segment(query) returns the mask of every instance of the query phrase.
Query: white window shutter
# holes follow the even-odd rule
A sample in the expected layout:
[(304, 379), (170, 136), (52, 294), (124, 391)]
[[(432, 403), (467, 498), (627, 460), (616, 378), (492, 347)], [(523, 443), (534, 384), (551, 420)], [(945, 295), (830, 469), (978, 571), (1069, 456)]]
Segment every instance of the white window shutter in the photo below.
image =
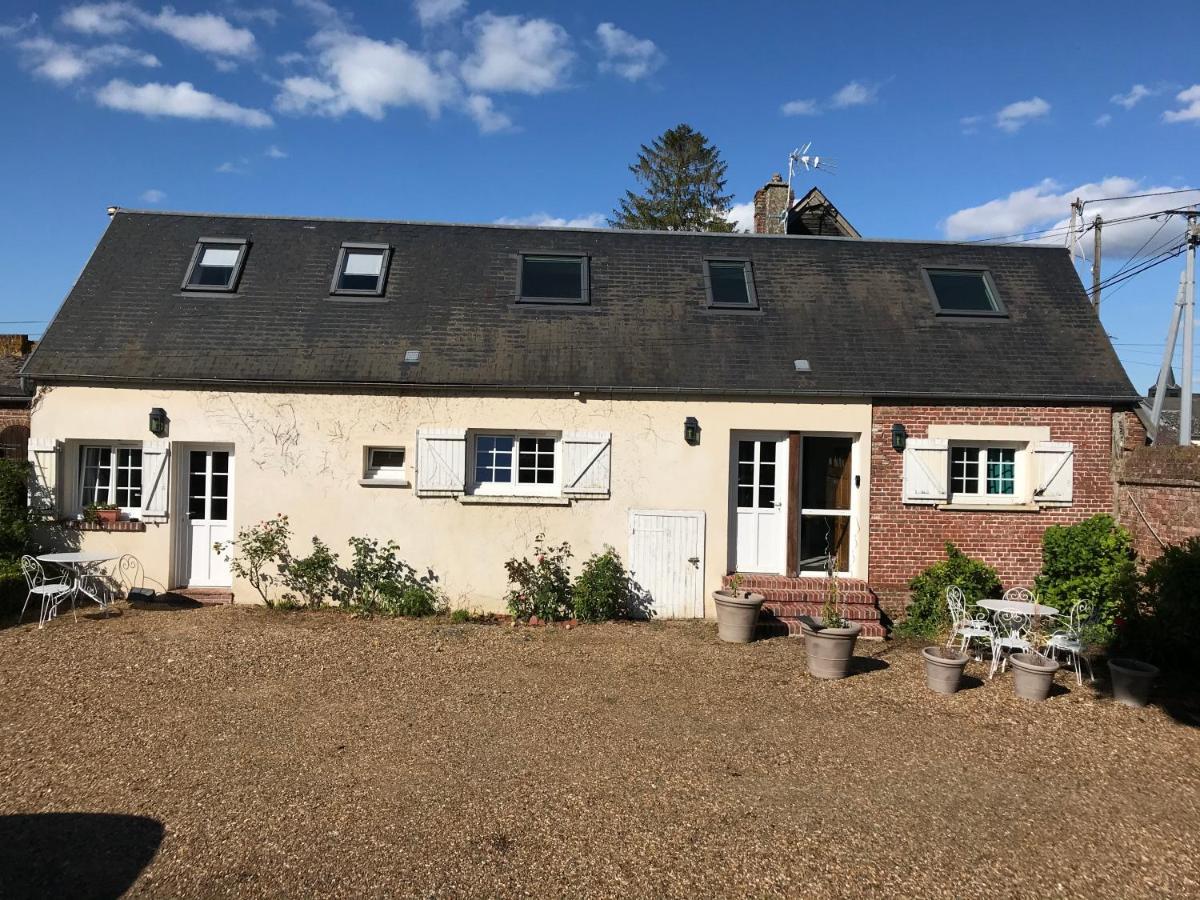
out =
[(611, 432), (565, 432), (561, 441), (562, 451), (563, 495), (571, 496), (608, 497), (610, 492), (611, 458)]
[(418, 496), (455, 496), (463, 493), (465, 489), (466, 447), (466, 431), (462, 429), (417, 429), (416, 477), (415, 489)]
[(1033, 445), (1035, 487), (1033, 500), (1038, 503), (1060, 505), (1071, 504), (1073, 496), (1073, 444), (1069, 442), (1040, 442)]
[(58, 514), (61, 497), (60, 475), (62, 450), (60, 442), (55, 439), (31, 437), (28, 443), (28, 457), (32, 467), (32, 476), (29, 495), (30, 508), (49, 515)]
[(170, 441), (166, 440), (146, 440), (142, 446), (142, 519), (156, 519), (165, 520), (168, 514)]
[(949, 451), (948, 440), (943, 438), (908, 438), (903, 455), (903, 502), (913, 504), (935, 504), (947, 502), (949, 497), (948, 490)]

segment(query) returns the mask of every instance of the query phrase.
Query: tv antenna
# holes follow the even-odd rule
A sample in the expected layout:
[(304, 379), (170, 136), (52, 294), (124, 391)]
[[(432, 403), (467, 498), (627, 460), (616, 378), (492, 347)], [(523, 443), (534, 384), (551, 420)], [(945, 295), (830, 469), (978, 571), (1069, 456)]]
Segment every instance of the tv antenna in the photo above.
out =
[(780, 215), (781, 221), (785, 219), (793, 201), (792, 182), (797, 170), (802, 168), (805, 172), (820, 170), (830, 174), (836, 174), (836, 165), (832, 159), (809, 153), (813, 142), (809, 141), (801, 148), (796, 148), (788, 154), (788, 206)]

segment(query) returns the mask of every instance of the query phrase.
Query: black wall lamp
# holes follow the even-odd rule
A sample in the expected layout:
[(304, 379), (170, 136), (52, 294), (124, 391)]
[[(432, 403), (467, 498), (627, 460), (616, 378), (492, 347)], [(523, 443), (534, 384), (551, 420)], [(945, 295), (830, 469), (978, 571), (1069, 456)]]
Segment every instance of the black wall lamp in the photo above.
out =
[(894, 451), (899, 452), (903, 452), (906, 446), (907, 434), (904, 424), (897, 423), (892, 425), (891, 432), (891, 444)]
[(684, 429), (684, 434), (685, 442), (691, 446), (697, 446), (700, 442), (700, 426), (696, 418), (690, 416), (685, 418)]
[(156, 407), (151, 410), (149, 414), (149, 429), (151, 433), (160, 438), (166, 436), (168, 428), (168, 418), (164, 409)]

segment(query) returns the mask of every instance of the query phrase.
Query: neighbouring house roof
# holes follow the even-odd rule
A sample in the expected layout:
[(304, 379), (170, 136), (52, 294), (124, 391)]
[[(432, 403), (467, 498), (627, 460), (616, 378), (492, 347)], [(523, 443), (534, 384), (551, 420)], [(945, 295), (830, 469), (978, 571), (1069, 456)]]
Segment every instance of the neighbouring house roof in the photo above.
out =
[(28, 405), (30, 401), (30, 393), (22, 383), (19, 375), (35, 344), (25, 334), (0, 334), (0, 406), (10, 407)]
[(859, 238), (860, 234), (818, 188), (813, 187), (789, 208), (787, 233), (797, 235), (837, 236)]
[[(1156, 444), (1165, 445), (1177, 444), (1181, 420), (1182, 393), (1180, 386), (1175, 382), (1173, 370), (1171, 371), (1164, 396), (1158, 432), (1152, 435)], [(1151, 386), (1146, 396), (1142, 399), (1139, 414), (1146, 424), (1148, 431), (1152, 431), (1152, 413), (1157, 386)], [(1191, 436), (1193, 442), (1200, 441), (1200, 394), (1193, 394), (1193, 414)]]
[[(25, 369), (37, 382), (245, 384), (642, 392), (1136, 403), (1138, 398), (1092, 310), (1065, 249), (791, 236), (642, 232), (118, 211)], [(522, 305), (515, 301), (520, 252), (579, 252), (590, 256), (589, 306)], [(1008, 317), (985, 319), (935, 315), (923, 267), (984, 267), (991, 275)], [(200, 237), (245, 238), (250, 244), (236, 295), (196, 296), (179, 288)], [(370, 300), (330, 297), (333, 271), (342, 242), (384, 243), (393, 247), (384, 297)], [(759, 311), (706, 309), (705, 258), (751, 260)], [(407, 350), (420, 350), (419, 363), (405, 363)], [(807, 360), (811, 371), (797, 372), (794, 360)]]

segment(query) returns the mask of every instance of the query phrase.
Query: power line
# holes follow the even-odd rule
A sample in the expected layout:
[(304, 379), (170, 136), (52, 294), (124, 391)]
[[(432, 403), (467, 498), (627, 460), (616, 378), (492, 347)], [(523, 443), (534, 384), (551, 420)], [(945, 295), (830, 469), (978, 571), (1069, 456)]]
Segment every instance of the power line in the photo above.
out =
[(1150, 197), (1176, 195), (1187, 193), (1200, 193), (1200, 188), (1193, 189), (1184, 189), (1128, 195), (1100, 198), (1093, 198), (1083, 201), (1083, 204), (1113, 201), (1146, 198)]

